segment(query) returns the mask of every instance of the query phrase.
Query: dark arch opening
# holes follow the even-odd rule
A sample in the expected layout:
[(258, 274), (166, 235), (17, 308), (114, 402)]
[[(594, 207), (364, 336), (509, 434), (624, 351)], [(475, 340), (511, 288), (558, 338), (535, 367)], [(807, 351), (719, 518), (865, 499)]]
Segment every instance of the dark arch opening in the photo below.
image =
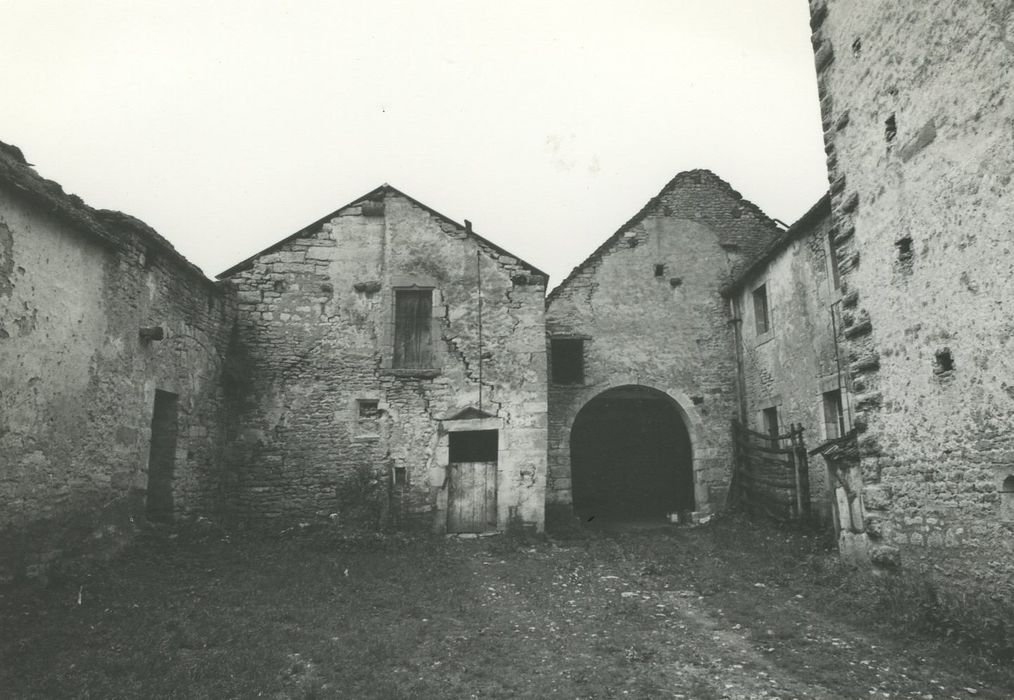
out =
[(679, 409), (673, 400), (662, 392), (642, 386), (626, 386), (608, 390), (589, 401), (577, 415), (571, 433), (571, 474), (574, 512), (581, 518), (624, 520), (663, 518), (668, 513), (694, 510), (694, 493), (692, 451), (690, 436)]

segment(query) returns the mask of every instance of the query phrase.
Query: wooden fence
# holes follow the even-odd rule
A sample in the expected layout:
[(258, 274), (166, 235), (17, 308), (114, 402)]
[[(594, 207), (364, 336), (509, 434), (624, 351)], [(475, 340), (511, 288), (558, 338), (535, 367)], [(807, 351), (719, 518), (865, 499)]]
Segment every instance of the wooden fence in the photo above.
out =
[(732, 488), (732, 498), (745, 508), (750, 515), (762, 515), (783, 521), (796, 520), (809, 520), (811, 516), (808, 462), (803, 437), (803, 425), (790, 424), (788, 433), (777, 435), (758, 433), (747, 428), (737, 421), (732, 422), (735, 463)]

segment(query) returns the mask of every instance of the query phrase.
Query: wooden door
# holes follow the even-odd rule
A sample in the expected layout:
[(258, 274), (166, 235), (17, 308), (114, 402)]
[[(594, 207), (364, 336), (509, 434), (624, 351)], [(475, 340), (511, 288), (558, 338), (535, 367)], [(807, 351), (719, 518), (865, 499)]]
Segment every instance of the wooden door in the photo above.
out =
[(479, 533), (497, 530), (497, 462), (461, 462), (450, 464), (448, 503), (448, 519), (447, 530), (451, 533)]

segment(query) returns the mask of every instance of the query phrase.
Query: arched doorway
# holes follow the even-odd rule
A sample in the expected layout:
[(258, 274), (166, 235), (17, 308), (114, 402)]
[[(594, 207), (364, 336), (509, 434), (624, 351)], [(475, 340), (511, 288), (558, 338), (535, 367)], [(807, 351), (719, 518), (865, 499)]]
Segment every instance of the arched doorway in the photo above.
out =
[(663, 518), (669, 512), (694, 510), (693, 456), (690, 436), (678, 406), (671, 397), (660, 391), (641, 386), (624, 386), (607, 390), (593, 398), (578, 413), (571, 431), (570, 446), (574, 513), (585, 519), (595, 518), (623, 520)]

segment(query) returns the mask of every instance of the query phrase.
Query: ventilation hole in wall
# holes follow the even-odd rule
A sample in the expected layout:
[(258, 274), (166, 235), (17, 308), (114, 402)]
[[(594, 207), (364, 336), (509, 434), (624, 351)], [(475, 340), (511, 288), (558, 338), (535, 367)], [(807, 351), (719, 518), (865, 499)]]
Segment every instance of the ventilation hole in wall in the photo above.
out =
[(898, 260), (903, 262), (906, 261), (910, 261), (913, 255), (912, 243), (912, 239), (909, 235), (896, 241), (895, 245), (897, 249), (898, 256)]
[(691, 399), (693, 404), (695, 405), (699, 405), (703, 403), (704, 401), (704, 397), (702, 396), (692, 396)]
[(862, 52), (862, 39), (857, 37), (852, 44), (852, 52), (855, 57), (860, 57)]
[(683, 282), (682, 278), (678, 277), (674, 277), (669, 280), (670, 285), (674, 290), (682, 286)]
[(285, 291), (286, 285), (283, 280), (275, 280), (273, 283), (273, 290), (276, 292), (281, 292)]
[(396, 486), (403, 486), (407, 484), (407, 471), (405, 467), (394, 467), (394, 482)]
[(950, 349), (945, 347), (939, 350), (935, 354), (935, 360), (934, 371), (937, 375), (953, 371), (955, 366), (954, 360)]
[(665, 264), (654, 264), (654, 275), (656, 278), (664, 276), (665, 272)]
[(885, 122), (885, 139), (887, 143), (892, 143), (895, 139), (897, 135), (897, 129), (896, 118), (893, 113)]

